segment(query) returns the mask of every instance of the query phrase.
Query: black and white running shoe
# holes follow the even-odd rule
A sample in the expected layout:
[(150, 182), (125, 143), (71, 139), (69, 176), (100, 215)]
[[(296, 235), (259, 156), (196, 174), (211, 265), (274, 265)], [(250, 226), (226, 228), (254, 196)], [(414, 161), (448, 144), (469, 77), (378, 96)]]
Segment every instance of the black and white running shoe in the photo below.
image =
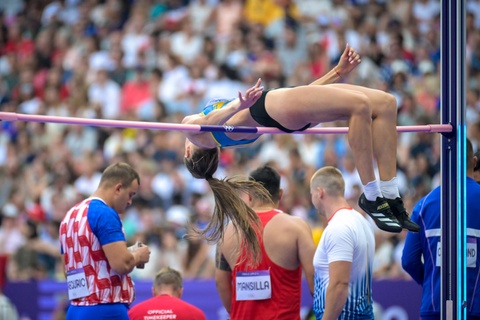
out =
[(389, 232), (398, 233), (402, 231), (402, 227), (397, 219), (394, 215), (390, 208), (389, 204), (385, 198), (376, 197), (378, 198), (374, 201), (370, 201), (366, 199), (366, 198), (363, 192), (359, 199), (358, 203), (361, 208), (371, 217), (379, 229)]
[(412, 232), (419, 232), (420, 230), (420, 226), (411, 220), (404, 206), (403, 200), (399, 197), (395, 199), (386, 199), (389, 205), (392, 212), (399, 222), (402, 227)]

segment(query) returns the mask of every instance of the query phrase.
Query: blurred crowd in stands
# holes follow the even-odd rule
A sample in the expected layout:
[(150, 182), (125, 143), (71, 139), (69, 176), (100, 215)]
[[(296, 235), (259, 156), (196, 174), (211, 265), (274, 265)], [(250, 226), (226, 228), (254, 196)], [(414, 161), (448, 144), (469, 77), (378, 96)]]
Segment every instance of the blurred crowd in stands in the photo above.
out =
[[(325, 73), (336, 64), (347, 42), (361, 54), (363, 63), (341, 81), (389, 91), (396, 96), (398, 103), (398, 126), (440, 123), (440, 0), (434, 0), (58, 0), (0, 1), (0, 111), (59, 116), (179, 123), (184, 115), (199, 112), (208, 100), (218, 97), (234, 97), (261, 77), (266, 88), (307, 84)], [(211, 278), (214, 270), (214, 246), (205, 242), (184, 237), (193, 228), (203, 228), (209, 221), (213, 206), (212, 197), (205, 181), (193, 179), (183, 166), (184, 135), (179, 131), (159, 131), (41, 123), (2, 121), (0, 125), (0, 272), (10, 280), (47, 279), (64, 280), (58, 238), (58, 223), (71, 206), (95, 190), (103, 169), (112, 162), (125, 161), (133, 165), (141, 175), (141, 189), (123, 220), (128, 242), (140, 240), (152, 249), (150, 263), (143, 269), (134, 271), (133, 278), (151, 280), (160, 268), (167, 265), (182, 271), (184, 278)], [(309, 221), (318, 242), (325, 222), (314, 211), (310, 202), (309, 177), (319, 166), (332, 165), (341, 169), (347, 182), (346, 196), (355, 207), (362, 188), (344, 135), (308, 135), (282, 134), (264, 136), (248, 148), (222, 150), (219, 177), (243, 175), (260, 165), (268, 163), (281, 171), (285, 193), (280, 209)], [(398, 137), (398, 174), (402, 194), (408, 210), (423, 196), (440, 183), (440, 135), (433, 133), (400, 133)], [(467, 71), (466, 110), (469, 136), (476, 151), (480, 145), (480, 0), (467, 0)], [(405, 234), (389, 234), (376, 229), (377, 239), (374, 275), (378, 278), (409, 278), (401, 269), (400, 260)], [(344, 121), (328, 126), (348, 126)]]

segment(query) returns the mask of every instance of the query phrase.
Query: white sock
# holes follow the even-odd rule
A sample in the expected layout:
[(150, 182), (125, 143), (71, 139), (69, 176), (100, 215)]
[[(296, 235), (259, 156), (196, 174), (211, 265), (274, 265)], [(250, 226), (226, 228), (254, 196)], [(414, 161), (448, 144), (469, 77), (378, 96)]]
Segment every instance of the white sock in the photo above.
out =
[(380, 181), (380, 184), (379, 182), (381, 192), (386, 199), (395, 199), (399, 197), (400, 197), (398, 186), (397, 176), (388, 181)]
[(364, 193), (367, 200), (371, 201), (375, 201), (377, 197), (383, 197), (383, 196), (376, 180), (375, 180), (373, 181), (372, 181), (363, 186)]

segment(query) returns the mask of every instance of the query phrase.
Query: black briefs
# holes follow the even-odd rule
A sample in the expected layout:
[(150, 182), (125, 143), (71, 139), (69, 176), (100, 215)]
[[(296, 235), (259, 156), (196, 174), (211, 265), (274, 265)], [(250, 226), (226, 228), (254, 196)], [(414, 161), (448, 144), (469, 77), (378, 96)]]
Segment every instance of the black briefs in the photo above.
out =
[(301, 129), (295, 130), (288, 129), (284, 127), (279, 123), (270, 117), (267, 112), (265, 106), (265, 100), (266, 96), (269, 91), (262, 91), (261, 97), (249, 108), (252, 118), (258, 123), (265, 127), (274, 127), (279, 129), (287, 133), (291, 133), (297, 131), (304, 131), (310, 127), (310, 123), (309, 123)]

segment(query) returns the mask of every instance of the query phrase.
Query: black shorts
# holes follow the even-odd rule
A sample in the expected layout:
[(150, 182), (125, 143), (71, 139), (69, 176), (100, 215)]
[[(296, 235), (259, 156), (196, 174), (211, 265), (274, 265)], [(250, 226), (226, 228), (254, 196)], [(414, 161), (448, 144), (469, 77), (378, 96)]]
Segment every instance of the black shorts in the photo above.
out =
[[(265, 127), (274, 127), (279, 129), (287, 133), (291, 133), (297, 131), (304, 131), (310, 127), (310, 123), (300, 129), (294, 130), (288, 129), (284, 127), (279, 123), (270, 117), (267, 112), (265, 106), (265, 99), (267, 94), (270, 90), (262, 91), (261, 97), (249, 108), (250, 114), (255, 121)], [(275, 89), (270, 89), (273, 90)]]

